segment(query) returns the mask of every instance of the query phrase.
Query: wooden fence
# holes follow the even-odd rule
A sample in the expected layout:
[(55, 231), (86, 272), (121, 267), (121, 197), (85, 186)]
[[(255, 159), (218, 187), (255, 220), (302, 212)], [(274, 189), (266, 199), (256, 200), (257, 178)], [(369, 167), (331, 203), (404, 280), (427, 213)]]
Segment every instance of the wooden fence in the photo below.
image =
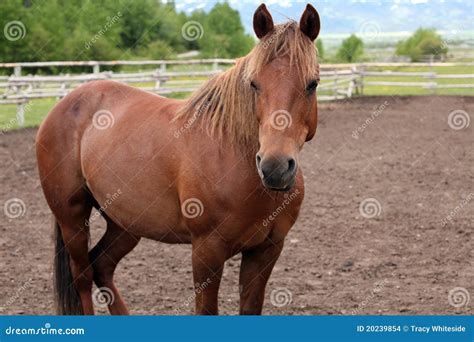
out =
[[(19, 125), (23, 125), (24, 119), (25, 105), (32, 100), (44, 98), (62, 98), (80, 84), (91, 81), (108, 79), (134, 85), (142, 89), (163, 95), (177, 93), (186, 93), (194, 91), (208, 78), (220, 72), (225, 68), (234, 63), (232, 59), (211, 59), (201, 60), (114, 61), (37, 62), (21, 63), (0, 63), (0, 69), (5, 68), (12, 69), (11, 76), (0, 76), (0, 104), (17, 104), (17, 118)], [(415, 65), (411, 63), (372, 63), (370, 64), (328, 64), (322, 65), (320, 74), (321, 84), (318, 88), (318, 101), (330, 101), (352, 97), (355, 94), (363, 94), (365, 86), (382, 86), (413, 87), (431, 89), (434, 93), (436, 89), (449, 88), (474, 88), (474, 83), (462, 83), (439, 84), (438, 79), (474, 79), (474, 74), (438, 74), (431, 69), (437, 66), (474, 66), (474, 63), (416, 63), (417, 66), (430, 68), (428, 72), (379, 71), (380, 68), (397, 68)], [(29, 68), (74, 67), (79, 66), (92, 68), (92, 74), (64, 74), (52, 76), (33, 75), (24, 75)], [(154, 69), (135, 72), (123, 72), (101, 71), (101, 67), (131, 66)], [(375, 77), (379, 79), (385, 77), (402, 77), (423, 79), (423, 82), (410, 82), (371, 80)], [(188, 71), (187, 68), (200, 69)]]

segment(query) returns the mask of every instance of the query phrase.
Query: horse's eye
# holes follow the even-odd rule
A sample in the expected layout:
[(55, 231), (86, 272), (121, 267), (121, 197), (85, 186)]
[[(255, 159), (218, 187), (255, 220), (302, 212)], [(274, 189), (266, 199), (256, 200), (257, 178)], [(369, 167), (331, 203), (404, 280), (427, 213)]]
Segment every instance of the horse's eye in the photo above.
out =
[(252, 81), (250, 83), (251, 88), (256, 91), (258, 90), (258, 86)]
[(310, 81), (306, 88), (306, 90), (309, 94), (310, 93), (314, 92), (318, 85), (318, 81), (314, 80)]

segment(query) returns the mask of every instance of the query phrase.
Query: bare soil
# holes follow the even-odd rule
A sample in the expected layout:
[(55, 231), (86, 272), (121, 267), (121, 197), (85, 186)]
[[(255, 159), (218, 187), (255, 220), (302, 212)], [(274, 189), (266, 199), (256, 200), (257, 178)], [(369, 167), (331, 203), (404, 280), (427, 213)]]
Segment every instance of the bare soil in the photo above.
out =
[[(456, 309), (448, 300), (449, 291), (457, 287), (465, 288), (469, 296), (474, 297), (473, 237), (474, 211), (474, 97), (434, 97), (366, 97), (343, 102), (320, 105), (320, 121), (317, 136), (303, 151), (302, 164), (306, 181), (306, 195), (300, 217), (287, 238), (285, 249), (275, 268), (268, 285), (264, 313), (280, 315), (367, 314), (473, 314), (473, 301)], [(0, 209), (0, 314), (54, 314), (52, 283), (52, 256), (53, 252), (51, 216), (38, 182), (34, 149), (35, 128), (0, 134), (0, 207), (14, 197), (25, 203), (25, 212), (19, 218), (10, 218)], [(116, 273), (116, 283), (121, 290), (133, 314), (159, 315), (192, 313), (193, 286), (189, 245), (168, 245), (143, 239), (138, 247), (121, 262)], [(238, 310), (238, 284), (239, 256), (227, 261), (220, 293), (221, 314), (236, 314)], [(455, 110), (465, 110), (473, 121), (466, 129), (454, 130), (448, 124), (448, 114)], [(375, 199), (381, 206), (361, 216), (360, 204), (370, 198)], [(98, 240), (106, 226), (97, 219), (92, 226), (93, 243)], [(285, 295), (281, 303), (270, 299), (272, 293)], [(453, 299), (462, 303), (462, 296)], [(98, 313), (107, 313), (99, 308)]]

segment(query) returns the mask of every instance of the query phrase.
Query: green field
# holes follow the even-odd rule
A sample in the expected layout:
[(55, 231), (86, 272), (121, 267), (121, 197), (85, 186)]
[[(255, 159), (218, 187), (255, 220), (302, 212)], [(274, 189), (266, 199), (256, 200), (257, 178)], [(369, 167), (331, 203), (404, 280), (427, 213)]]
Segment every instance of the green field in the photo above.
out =
[[(474, 78), (469, 79), (436, 79), (435, 81), (439, 84), (469, 84), (473, 85), (473, 88), (463, 88), (437, 89), (435, 93), (432, 89), (426, 89), (418, 87), (384, 86), (366, 86), (364, 89), (364, 95), (429, 95), (433, 94), (440, 95), (474, 95)], [(474, 66), (433, 67), (433, 68), (413, 66), (415, 67), (406, 67), (390, 68), (391, 71), (406, 72), (433, 72), (437, 74), (474, 74)], [(373, 76), (365, 78), (365, 81), (379, 81), (402, 82), (429, 82), (430, 80), (425, 77), (385, 77), (377, 77)], [(370, 71), (384, 71), (384, 68), (375, 69), (375, 68)]]
[[(364, 86), (364, 95), (430, 95), (434, 94), (439, 95), (465, 95), (474, 96), (474, 83), (474, 79), (437, 79), (438, 84), (472, 84), (473, 88), (437, 89), (435, 93), (430, 89), (425, 89), (418, 87), (378, 86)], [(32, 101), (25, 106), (25, 127), (38, 126), (44, 118), (58, 100), (59, 99), (41, 99)], [(393, 71), (416, 72), (434, 72), (438, 74), (474, 74), (474, 66), (435, 67), (431, 68), (425, 67), (414, 66), (408, 67), (389, 68)], [(0, 132), (20, 128), (16, 119), (17, 105), (0, 105)], [(395, 76), (373, 77), (365, 77), (366, 81), (418, 82), (428, 82), (429, 79), (422, 77), (403, 77)], [(171, 95), (175, 98), (183, 98), (188, 95), (182, 93)], [(371, 71), (380, 71), (389, 70), (388, 68), (371, 68)], [(154, 84), (138, 84), (135, 86), (151, 86)], [(199, 78), (194, 78), (202, 81), (205, 79), (201, 77)], [(176, 78), (173, 80), (183, 80), (183, 78)], [(173, 86), (169, 85), (170, 89)], [(324, 77), (322, 81), (324, 84)]]

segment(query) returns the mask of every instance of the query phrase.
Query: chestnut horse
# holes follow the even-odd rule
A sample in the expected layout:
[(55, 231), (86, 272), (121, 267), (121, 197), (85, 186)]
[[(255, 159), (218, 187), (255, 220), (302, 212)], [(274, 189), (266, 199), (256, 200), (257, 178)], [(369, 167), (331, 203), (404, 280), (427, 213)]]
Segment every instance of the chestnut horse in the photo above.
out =
[[(185, 100), (168, 99), (112, 81), (95, 81), (81, 86), (62, 99), (51, 111), (39, 129), (36, 142), (39, 173), (44, 194), (55, 218), (56, 236), (55, 284), (59, 314), (94, 314), (93, 281), (101, 291), (108, 292), (108, 306), (111, 314), (128, 314), (128, 310), (113, 280), (114, 270), (122, 258), (132, 251), (142, 237), (168, 243), (192, 243), (192, 265), (195, 288), (195, 309), (197, 314), (218, 314), (218, 291), (225, 261), (238, 253), (242, 253), (240, 280), (240, 314), (261, 314), (266, 284), (283, 247), (284, 238), (297, 219), (304, 193), (303, 177), (299, 164), (299, 153), (305, 143), (315, 135), (317, 120), (316, 90), (319, 80), (319, 70), (314, 42), (320, 30), (320, 22), (318, 12), (308, 4), (299, 22), (276, 25), (264, 4), (254, 14), (253, 27), (260, 41), (248, 55), (239, 59), (232, 68), (216, 76)], [(106, 221), (107, 228), (101, 240), (90, 250), (89, 222), (92, 208), (96, 208)]]

